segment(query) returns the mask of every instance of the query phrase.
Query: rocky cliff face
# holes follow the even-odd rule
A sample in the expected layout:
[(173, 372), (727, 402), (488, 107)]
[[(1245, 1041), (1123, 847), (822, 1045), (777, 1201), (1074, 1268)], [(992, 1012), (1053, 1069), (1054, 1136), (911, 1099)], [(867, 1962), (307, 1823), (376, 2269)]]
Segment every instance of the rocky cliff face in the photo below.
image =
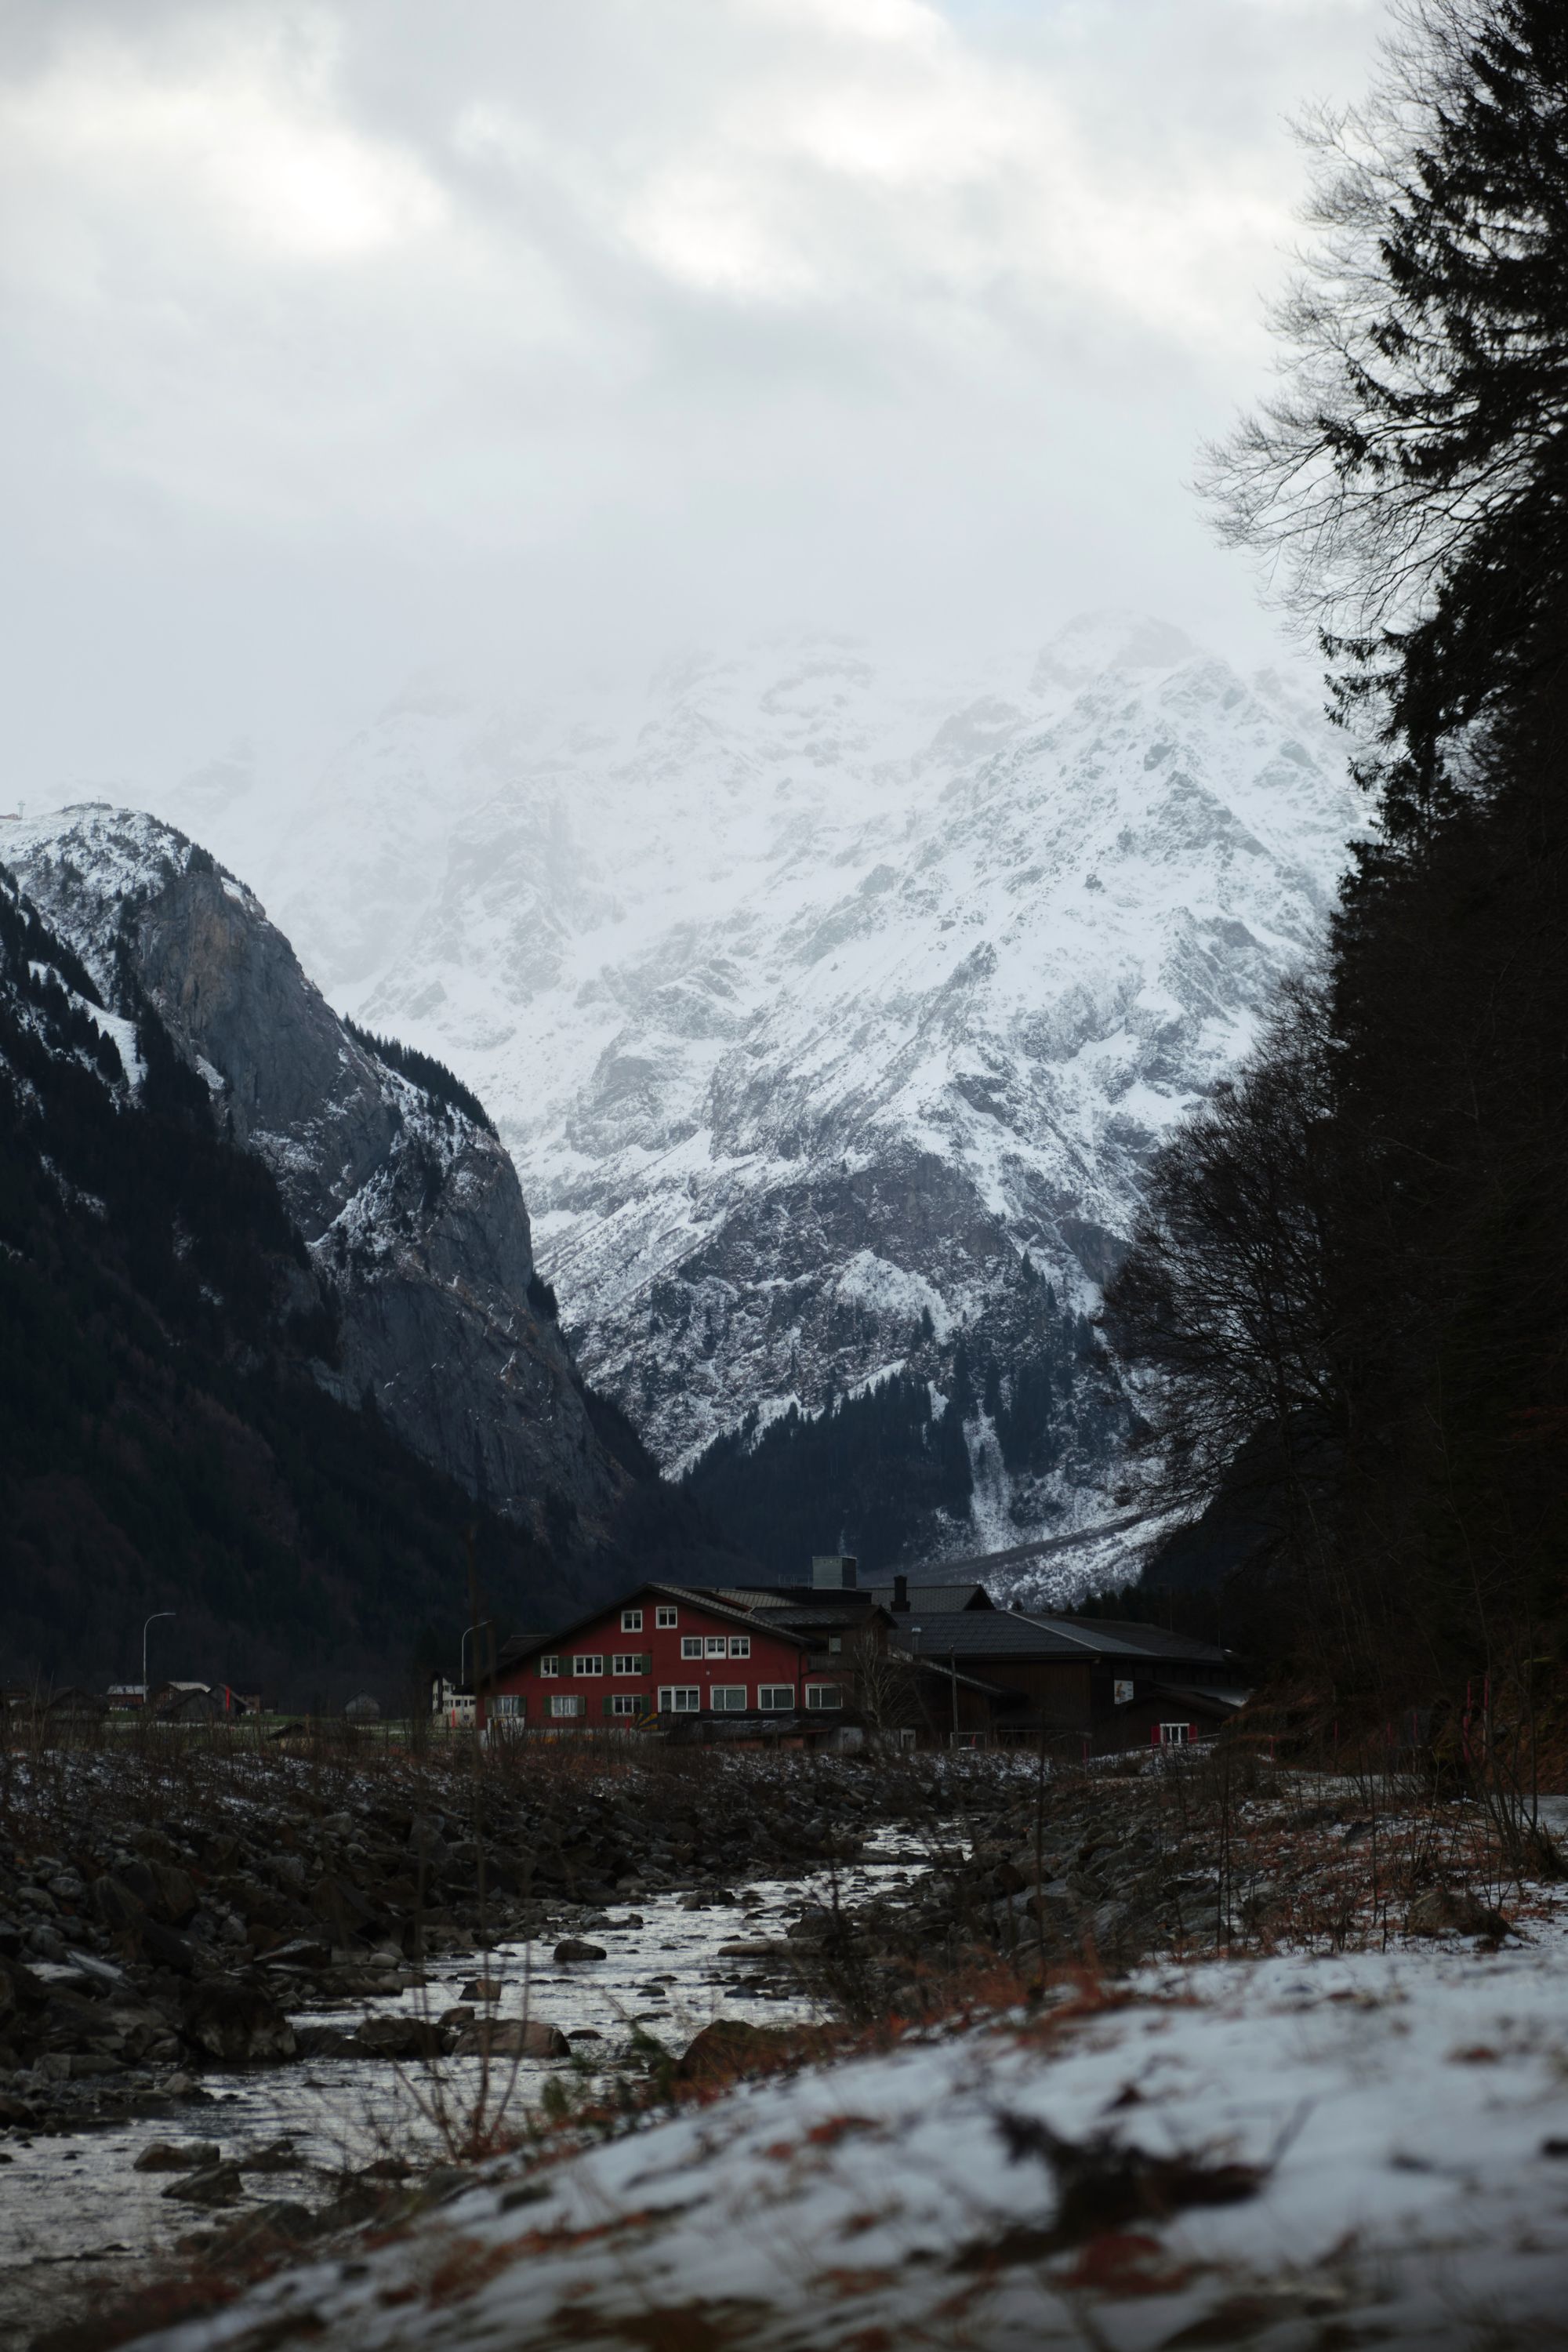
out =
[(603, 1526), (629, 1481), (596, 1435), (566, 1346), (552, 1320), (528, 1299), (534, 1271), (529, 1222), (514, 1167), (502, 1145), (475, 1119), (393, 1069), (352, 1034), (322, 998), (256, 898), (179, 833), (145, 816), (94, 805), (8, 829), (5, 853), (43, 915), (81, 958), (109, 1005), (130, 1011), (133, 986), (144, 990), (184, 1059), (207, 1083), (218, 1125), (266, 1162), (339, 1310), (339, 1361), (320, 1377), (354, 1404), (368, 1399), (397, 1435), (500, 1510), (559, 1538), (575, 1512), (588, 1536)]

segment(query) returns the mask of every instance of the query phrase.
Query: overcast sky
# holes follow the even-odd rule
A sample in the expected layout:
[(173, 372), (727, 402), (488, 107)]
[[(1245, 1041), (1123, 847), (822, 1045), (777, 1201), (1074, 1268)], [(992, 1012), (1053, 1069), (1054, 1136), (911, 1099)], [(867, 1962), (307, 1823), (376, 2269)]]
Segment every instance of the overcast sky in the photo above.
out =
[(1302, 173), (1285, 120), (1306, 98), (1357, 94), (1385, 15), (1383, 0), (0, 0), (0, 581), (4, 593), (0, 799), (152, 785), (245, 738), (273, 746), (331, 731), (419, 675), (492, 688), (786, 625), (832, 626), (934, 647), (1037, 636), (1086, 605), (1132, 601), (1247, 653), (1268, 639), (1245, 565), (1212, 548), (1187, 490), (1195, 444), (1267, 382), (1263, 301), (1285, 271)]

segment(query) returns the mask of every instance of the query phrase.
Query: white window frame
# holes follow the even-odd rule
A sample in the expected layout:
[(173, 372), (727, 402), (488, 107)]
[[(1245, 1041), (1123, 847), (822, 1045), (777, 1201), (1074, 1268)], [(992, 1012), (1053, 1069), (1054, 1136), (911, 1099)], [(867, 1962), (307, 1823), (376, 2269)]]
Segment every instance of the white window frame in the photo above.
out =
[(701, 1696), (700, 1688), (693, 1686), (661, 1686), (658, 1692), (659, 1713), (686, 1713), (701, 1712)]
[(843, 1707), (843, 1685), (837, 1682), (808, 1682), (805, 1688), (805, 1700), (809, 1711), (837, 1711)]
[(796, 1708), (797, 1701), (795, 1686), (788, 1685), (758, 1685), (758, 1708), (763, 1712), (792, 1712)]
[(687, 1634), (681, 1637), (681, 1657), (683, 1661), (700, 1661), (704, 1655), (702, 1636)]
[(640, 1633), (643, 1629), (643, 1612), (640, 1607), (622, 1609), (620, 1622), (621, 1631)]
[(549, 1700), (549, 1710), (551, 1720), (577, 1719), (585, 1716), (586, 1701), (582, 1694), (551, 1694)]
[(612, 1654), (611, 1673), (617, 1677), (640, 1677), (643, 1674), (642, 1654), (638, 1653)]
[(749, 1658), (751, 1654), (751, 1636), (744, 1634), (729, 1636), (728, 1654), (731, 1658)]
[(674, 1604), (657, 1604), (656, 1609), (656, 1627), (660, 1630), (670, 1630), (679, 1626), (679, 1610)]
[(710, 1704), (715, 1712), (745, 1712), (748, 1705), (748, 1685), (713, 1685), (710, 1690)]
[(710, 1658), (725, 1658), (728, 1654), (728, 1638), (722, 1634), (709, 1634), (704, 1637), (706, 1655)]
[(561, 1669), (560, 1654), (542, 1654), (538, 1660), (538, 1670), (541, 1676), (547, 1678), (559, 1676)]
[(496, 1695), (492, 1704), (497, 1717), (517, 1718), (524, 1716), (526, 1711), (522, 1695), (511, 1692), (504, 1692)]
[(574, 1677), (584, 1678), (603, 1675), (605, 1669), (604, 1654), (574, 1654), (571, 1670)]
[(1159, 1728), (1161, 1746), (1185, 1746), (1191, 1744), (1192, 1724), (1188, 1721), (1161, 1722)]
[(648, 1703), (646, 1694), (628, 1693), (612, 1695), (611, 1714), (613, 1719), (636, 1719), (647, 1713)]

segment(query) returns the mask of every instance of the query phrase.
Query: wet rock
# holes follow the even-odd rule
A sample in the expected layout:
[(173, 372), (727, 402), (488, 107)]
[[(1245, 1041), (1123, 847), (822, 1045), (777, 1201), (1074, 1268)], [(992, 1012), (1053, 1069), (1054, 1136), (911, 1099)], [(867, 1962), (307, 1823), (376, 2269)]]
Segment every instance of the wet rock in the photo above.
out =
[(552, 2059), (570, 2056), (571, 2044), (564, 2033), (555, 2026), (537, 2020), (480, 2020), (459, 2035), (453, 2053), (459, 2056), (487, 2055), (490, 2057)]
[(140, 2172), (211, 2170), (221, 2162), (221, 2149), (217, 2143), (179, 2143), (153, 2142), (136, 2158), (132, 2168)]
[(224, 2063), (271, 2063), (295, 2056), (296, 2038), (288, 2020), (265, 1991), (251, 1983), (219, 1979), (196, 1986), (187, 2001), (182, 2028), (187, 2043)]
[(673, 2070), (675, 2081), (695, 2083), (718, 2083), (753, 2072), (764, 2071), (798, 2052), (804, 2044), (799, 2029), (752, 2025), (741, 2020), (718, 2019), (704, 2027), (691, 2042)]
[(236, 2165), (219, 2163), (175, 2178), (163, 2192), (163, 2198), (207, 2207), (221, 2207), (237, 2203), (244, 2192), (240, 2170)]
[(605, 1948), (579, 1938), (566, 1937), (554, 1947), (553, 1958), (557, 1963), (569, 1963), (604, 1960), (607, 1955)]
[(262, 2255), (278, 2248), (300, 2244), (317, 2233), (317, 2221), (309, 2209), (296, 2201), (279, 2199), (267, 2200), (208, 2238), (205, 2250), (209, 2258), (217, 2255), (229, 2259)]
[(437, 2022), (413, 2015), (403, 2013), (366, 2018), (353, 2033), (350, 2045), (356, 2054), (387, 2060), (426, 2059), (443, 2054), (448, 2044), (448, 2036)]
[(503, 1990), (500, 1980), (489, 1978), (474, 1978), (460, 1988), (459, 2000), (465, 2002), (492, 2003), (500, 2000)]

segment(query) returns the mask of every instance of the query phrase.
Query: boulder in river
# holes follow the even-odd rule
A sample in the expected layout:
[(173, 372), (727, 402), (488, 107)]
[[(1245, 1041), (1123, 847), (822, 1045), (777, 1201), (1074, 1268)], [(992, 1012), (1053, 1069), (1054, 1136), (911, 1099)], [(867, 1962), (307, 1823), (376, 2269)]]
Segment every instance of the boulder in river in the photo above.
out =
[(235, 1979), (216, 1979), (195, 1986), (186, 2003), (182, 2029), (186, 2042), (224, 2063), (269, 2063), (289, 2059), (296, 2054), (295, 2036), (287, 2018), (260, 1987)]
[(571, 2045), (563, 2032), (554, 2025), (537, 2020), (480, 2021), (462, 2032), (455, 2046), (456, 2055), (549, 2059), (570, 2056)]
[(237, 2202), (243, 2193), (241, 2175), (237, 2165), (219, 2163), (175, 2178), (163, 2193), (163, 2197), (208, 2207), (226, 2206)]
[(449, 2039), (443, 2028), (432, 2021), (405, 2011), (365, 2018), (352, 2035), (352, 2048), (359, 2054), (390, 2060), (428, 2058), (444, 2053)]
[(579, 1938), (568, 1937), (559, 1942), (554, 1948), (553, 1958), (559, 1963), (604, 1960), (607, 1955), (605, 1948)]
[(142, 2151), (132, 2168), (138, 2172), (208, 2170), (219, 2165), (222, 2152), (218, 2144), (207, 2142), (173, 2143), (155, 2141)]

